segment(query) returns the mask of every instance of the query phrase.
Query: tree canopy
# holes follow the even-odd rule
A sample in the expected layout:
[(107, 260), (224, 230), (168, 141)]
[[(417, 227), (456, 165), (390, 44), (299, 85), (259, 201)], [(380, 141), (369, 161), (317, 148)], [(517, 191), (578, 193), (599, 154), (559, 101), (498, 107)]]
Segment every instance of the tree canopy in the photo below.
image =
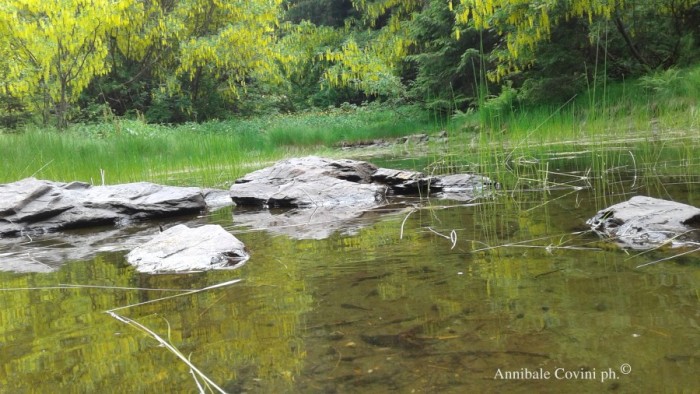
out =
[(416, 101), (436, 110), (449, 111), (479, 104), (479, 96), (501, 84), (528, 90), (552, 80), (590, 78), (588, 65), (605, 60), (608, 78), (636, 75), (698, 60), (700, 36), (700, 2), (688, 0), (658, 0), (650, 2), (571, 0), (564, 1), (440, 0), (248, 0), (240, 3), (215, 0), (66, 0), (47, 2), (36, 0), (5, 0), (0, 7), (0, 119), (7, 124), (19, 114), (38, 115), (45, 123), (54, 118), (61, 127), (71, 120), (86, 120), (106, 111), (117, 115), (144, 116), (152, 122), (177, 122), (273, 111), (292, 111), (310, 107), (371, 100)]
[(8, 0), (0, 8), (0, 52), (4, 55), (0, 60), (0, 72), (3, 76), (5, 93), (23, 100), (29, 108), (47, 111), (49, 105), (53, 105), (59, 117), (60, 124), (64, 124), (67, 107), (96, 76), (104, 74), (110, 69), (106, 61), (108, 49), (107, 33), (125, 25), (127, 13), (136, 5), (132, 0), (111, 1), (107, 0), (97, 0), (89, 2), (84, 0), (66, 0), (55, 2)]

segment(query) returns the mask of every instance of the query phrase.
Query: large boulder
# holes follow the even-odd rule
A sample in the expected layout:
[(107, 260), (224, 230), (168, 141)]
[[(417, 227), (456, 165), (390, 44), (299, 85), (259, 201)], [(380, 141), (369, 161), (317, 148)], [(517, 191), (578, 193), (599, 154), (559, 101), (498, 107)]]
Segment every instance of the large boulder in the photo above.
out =
[(145, 182), (103, 186), (92, 186), (83, 182), (62, 183), (28, 178), (17, 182), (0, 185), (0, 237), (15, 236), (26, 234), (32, 235), (60, 230), (92, 226), (122, 226), (133, 221), (196, 213), (207, 208), (207, 200), (221, 202), (221, 194), (210, 191), (203, 192), (200, 188), (164, 186)]
[(621, 246), (635, 249), (647, 249), (670, 243), (674, 246), (682, 246), (700, 239), (700, 209), (689, 205), (645, 196), (636, 196), (627, 201), (613, 205), (600, 211), (592, 218), (587, 221), (593, 231), (604, 237), (614, 238)]
[(279, 161), (272, 166), (253, 172), (238, 180), (230, 188), (231, 197), (237, 205), (271, 208), (344, 207), (369, 208), (385, 204), (387, 195), (418, 195), (427, 196), (431, 193), (439, 197), (461, 200), (471, 200), (483, 194), (485, 188), (499, 186), (487, 177), (471, 174), (459, 174), (440, 176), (425, 175), (421, 172), (380, 168), (363, 161), (343, 159), (338, 160), (312, 156)]
[[(297, 238), (317, 239), (329, 237), (333, 232), (357, 228), (375, 208), (393, 206), (388, 211), (396, 211), (399, 204), (392, 204), (401, 196), (416, 196), (427, 197), (431, 195), (463, 201), (471, 200), (484, 195), (486, 188), (497, 185), (488, 178), (470, 174), (439, 176), (426, 175), (421, 172), (379, 168), (367, 162), (343, 159), (339, 160), (311, 156), (280, 161), (269, 167), (253, 172), (238, 180), (230, 189), (231, 197), (238, 206), (234, 215), (235, 224), (267, 230)], [(255, 211), (245, 206), (265, 209)]]
[(138, 271), (148, 273), (194, 271), (201, 271), (215, 269), (226, 269), (235, 268), (246, 262), (249, 257), (244, 244), (234, 236), (218, 225), (207, 225), (191, 228), (181, 224), (170, 228), (156, 235), (153, 239), (129, 252), (127, 256), (127, 261), (136, 267)]
[(324, 207), (346, 207), (365, 208), (377, 206), (384, 198), (386, 187), (382, 185), (371, 184), (371, 175), (377, 168), (369, 163), (352, 160), (335, 160), (311, 156), (280, 161), (272, 166), (251, 173), (237, 180), (230, 188), (231, 197), (237, 205), (250, 205), (268, 208)]

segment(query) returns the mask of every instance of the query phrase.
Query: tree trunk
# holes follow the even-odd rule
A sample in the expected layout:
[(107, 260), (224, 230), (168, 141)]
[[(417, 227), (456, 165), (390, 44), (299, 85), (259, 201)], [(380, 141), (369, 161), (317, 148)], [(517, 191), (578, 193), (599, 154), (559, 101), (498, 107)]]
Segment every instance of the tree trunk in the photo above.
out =
[(614, 18), (614, 22), (617, 29), (630, 50), (633, 56), (647, 71), (651, 71), (651, 67), (652, 68), (646, 60), (639, 51), (637, 47), (633, 42), (626, 29), (622, 20), (618, 14)]
[(62, 130), (66, 128), (68, 124), (67, 120), (68, 102), (67, 94), (68, 84), (67, 78), (61, 75), (60, 99), (56, 106), (56, 114), (58, 119), (57, 124), (58, 124), (58, 128)]

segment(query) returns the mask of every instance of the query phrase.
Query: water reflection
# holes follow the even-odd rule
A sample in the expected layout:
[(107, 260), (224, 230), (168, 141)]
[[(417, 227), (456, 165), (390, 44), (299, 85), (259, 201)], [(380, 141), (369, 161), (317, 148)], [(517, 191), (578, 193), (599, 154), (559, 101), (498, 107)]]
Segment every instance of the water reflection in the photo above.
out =
[[(313, 293), (319, 304), (309, 316), (307, 347), (314, 350), (308, 359), (302, 391), (381, 392), (396, 390), (403, 392), (499, 392), (504, 390), (551, 391), (597, 391), (611, 389), (664, 391), (692, 387), (696, 379), (692, 365), (674, 367), (671, 375), (659, 374), (659, 364), (697, 361), (698, 328), (682, 324), (686, 318), (697, 320), (697, 279), (676, 264), (645, 271), (634, 270), (635, 261), (623, 253), (581, 249), (546, 248), (567, 232), (572, 223), (551, 221), (559, 215), (526, 215), (502, 209), (478, 207), (421, 215), (410, 221), (412, 239), (383, 247), (385, 252), (369, 258), (358, 248), (345, 248), (343, 265), (332, 277), (321, 280)], [(525, 369), (555, 372), (557, 368), (594, 373), (597, 379), (494, 380), (495, 371)], [(462, 249), (451, 250), (443, 239), (423, 230), (429, 225), (446, 231), (457, 228)], [(625, 363), (634, 364), (634, 374), (622, 376), (618, 369), (618, 379), (601, 382), (602, 372)], [(469, 237), (478, 238), (478, 243), (514, 245), (471, 253), (468, 248)], [(518, 242), (535, 239), (543, 234), (559, 234), (538, 243), (540, 247), (520, 248)], [(381, 223), (389, 231), (398, 231), (399, 220)], [(583, 246), (597, 242), (596, 238), (584, 237), (575, 242)], [(495, 237), (478, 230), (490, 221)], [(673, 277), (674, 291), (659, 284)], [(371, 246), (374, 234), (366, 232)]]
[[(243, 232), (232, 223), (230, 210), (201, 219), (230, 228), (251, 250), (251, 260), (239, 270), (182, 275), (141, 275), (125, 264), (122, 253), (100, 253), (92, 260), (65, 264), (53, 273), (0, 273), (3, 288), (35, 288), (71, 284), (143, 288), (139, 290), (88, 288), (0, 291), (0, 392), (196, 392), (196, 386), (188, 367), (151, 337), (104, 314), (105, 310), (159, 298), (172, 293), (144, 289), (197, 289), (238, 278), (244, 281), (231, 286), (130, 308), (122, 314), (145, 325), (177, 347), (193, 364), (228, 392), (500, 392), (504, 391), (585, 392), (612, 390), (627, 392), (687, 391), (697, 387), (698, 344), (700, 335), (698, 255), (693, 254), (640, 269), (634, 267), (669, 255), (665, 250), (631, 256), (606, 244), (585, 230), (583, 223), (605, 203), (626, 198), (626, 190), (611, 185), (604, 196), (589, 189), (554, 189), (515, 194), (504, 191), (496, 198), (469, 206), (440, 202), (410, 214), (405, 210), (382, 216), (349, 233), (336, 231), (324, 240), (302, 239), (263, 230)], [(500, 379), (498, 373), (525, 371), (550, 371), (550, 379)], [(616, 379), (601, 381), (603, 372), (616, 371)], [(633, 370), (625, 376), (619, 368), (627, 362)], [(582, 377), (556, 378), (556, 371)], [(443, 237), (454, 232), (457, 243)], [(662, 190), (673, 195), (672, 186)]]
[(322, 240), (328, 238), (337, 232), (348, 235), (355, 233), (361, 228), (369, 225), (384, 215), (405, 210), (405, 206), (401, 204), (388, 204), (384, 207), (368, 210), (358, 209), (351, 207), (328, 207), (320, 206), (312, 208), (277, 209), (268, 209), (237, 207), (234, 212), (233, 221), (236, 229), (243, 230), (264, 230), (270, 233), (282, 235), (296, 239), (309, 239)]

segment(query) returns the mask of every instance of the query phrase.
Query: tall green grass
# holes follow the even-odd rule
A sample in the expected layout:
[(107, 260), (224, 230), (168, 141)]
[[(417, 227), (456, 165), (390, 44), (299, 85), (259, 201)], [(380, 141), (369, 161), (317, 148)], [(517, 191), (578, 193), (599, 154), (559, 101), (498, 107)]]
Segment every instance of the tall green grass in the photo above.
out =
[(23, 131), (0, 133), (0, 182), (10, 182), (30, 176), (59, 181), (79, 180), (95, 184), (146, 181), (168, 184), (225, 187), (244, 174), (280, 158), (313, 153), (342, 142), (395, 137), (435, 127), (425, 113), (407, 108), (396, 109), (350, 106), (330, 111), (213, 122), (202, 124), (188, 124), (172, 127), (146, 124), (137, 120), (109, 119), (103, 123), (88, 125), (75, 125), (65, 131), (50, 130), (30, 127)]
[[(52, 131), (32, 130), (17, 134), (0, 135), (0, 153), (7, 159), (2, 162), (2, 177), (6, 182), (30, 176), (60, 181), (80, 180), (96, 184), (141, 181), (150, 181), (174, 184), (188, 184), (195, 178), (199, 178), (196, 184), (219, 186), (240, 174), (244, 163), (250, 164), (271, 158), (272, 152), (264, 146), (252, 150), (252, 143), (241, 135), (204, 133), (182, 129), (147, 133), (115, 132), (109, 135), (98, 136), (79, 130), (72, 130), (62, 133)], [(127, 122), (128, 127), (151, 129), (147, 126)]]
[(348, 106), (331, 110), (321, 116), (316, 115), (312, 116), (306, 114), (281, 116), (270, 119), (265, 132), (271, 144), (275, 146), (333, 146), (343, 142), (351, 142), (364, 141), (382, 138), (392, 138), (439, 128), (426, 113), (418, 108), (409, 106), (397, 109)]
[[(430, 152), (434, 164), (429, 170), (441, 172), (468, 171), (482, 173), (498, 180), (507, 187), (550, 187), (549, 175), (570, 170), (587, 176), (593, 185), (607, 193), (618, 181), (614, 170), (625, 170), (648, 174), (664, 174), (690, 178), (699, 173), (700, 128), (700, 66), (688, 69), (663, 71), (638, 80), (619, 83), (591, 82), (589, 90), (558, 106), (531, 106), (519, 100), (514, 89), (504, 89), (504, 97), (484, 99), (481, 110), (458, 114), (446, 123), (414, 107), (346, 106), (319, 112), (231, 120), (169, 127), (146, 124), (140, 121), (110, 118), (99, 124), (75, 125), (65, 132), (32, 127), (16, 132), (0, 132), (0, 182), (10, 182), (29, 176), (60, 181), (80, 180), (96, 184), (147, 181), (169, 184), (226, 187), (241, 175), (281, 158), (329, 151), (340, 143), (397, 137), (419, 132), (434, 132), (445, 127), (449, 133), (449, 142), (432, 144)], [(386, 153), (397, 156), (425, 155), (425, 151), (403, 146)]]
[(508, 188), (548, 184), (548, 174), (565, 171), (588, 175), (592, 185), (605, 194), (615, 193), (614, 185), (619, 184), (620, 173), (626, 171), (647, 176), (681, 176), (689, 180), (700, 173), (700, 167), (695, 158), (700, 156), (700, 108), (700, 65), (689, 69), (662, 71), (637, 80), (614, 83), (607, 81), (590, 82), (589, 90), (558, 106), (533, 106), (517, 100), (513, 89), (504, 89), (502, 96), (486, 100), (481, 111), (456, 116), (450, 126), (451, 140), (447, 149), (437, 149), (432, 153), (439, 162), (459, 163), (464, 168), (469, 168), (497, 179)]

